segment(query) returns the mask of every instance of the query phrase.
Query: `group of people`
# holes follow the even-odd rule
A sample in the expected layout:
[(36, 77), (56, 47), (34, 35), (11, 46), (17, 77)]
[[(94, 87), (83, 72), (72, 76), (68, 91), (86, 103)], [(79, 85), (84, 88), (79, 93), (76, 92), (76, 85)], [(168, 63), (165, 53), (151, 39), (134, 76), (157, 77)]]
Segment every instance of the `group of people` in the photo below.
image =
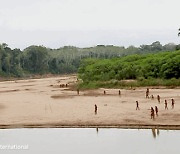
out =
[[(156, 114), (157, 117), (158, 115), (158, 108), (156, 105), (155, 108), (151, 107), (151, 119), (154, 119)], [(171, 99), (171, 105), (172, 109), (174, 109), (175, 101), (174, 99)], [(150, 90), (149, 92), (149, 88), (147, 88), (146, 93), (146, 98), (150, 98), (149, 96)], [(165, 110), (168, 110), (168, 104), (166, 98), (165, 100), (165, 104), (164, 102), (165, 106)], [(140, 110), (139, 106), (139, 102), (137, 100), (136, 102), (136, 110)], [(94, 112), (95, 110), (95, 116), (97, 113), (98, 108), (96, 104), (95, 103), (95, 108)], [(161, 99), (159, 94), (158, 96), (157, 94), (157, 99), (160, 104), (160, 99)], [(104, 95), (106, 95), (106, 91), (105, 90), (103, 91)], [(79, 89), (77, 89), (77, 93), (79, 96)], [(119, 95), (121, 95), (121, 91), (119, 89)], [(154, 99), (154, 97), (155, 96), (151, 95), (151, 98)]]
[(68, 87), (68, 84), (60, 84), (60, 86), (59, 84), (60, 88)]
[(158, 115), (158, 108), (159, 107), (155, 106), (155, 111), (152, 106), (151, 108), (151, 119), (154, 119), (155, 117), (155, 113), (157, 117)]
[[(154, 119), (156, 114), (157, 117), (158, 115), (158, 108), (159, 107), (155, 106), (155, 110), (152, 106), (151, 109), (151, 119)], [(174, 105), (175, 103), (174, 99), (171, 99), (171, 103), (172, 109), (174, 109)], [(139, 106), (139, 102), (137, 100), (136, 102), (136, 110), (140, 110)], [(146, 93), (146, 98), (149, 98), (149, 88), (147, 88)], [(168, 105), (167, 107), (168, 104), (166, 99), (165, 102), (165, 110), (168, 110)], [(160, 95), (157, 95), (157, 99), (160, 104)], [(97, 106), (95, 103), (95, 114), (97, 114)], [(119, 89), (119, 95), (121, 95), (121, 91)], [(154, 99), (154, 97), (155, 96), (151, 95), (151, 98)], [(105, 96), (106, 92), (104, 89), (104, 94)], [(77, 92), (79, 95), (79, 90)]]
[[(156, 105), (155, 107), (155, 112), (154, 114), (154, 110), (152, 106), (151, 109), (151, 119), (154, 119), (155, 115), (156, 112), (157, 117), (158, 115), (158, 109)], [(172, 109), (174, 109), (174, 105), (175, 103), (174, 99), (171, 99), (172, 102), (171, 103)], [(168, 110), (168, 104), (166, 99), (165, 102), (165, 110)]]
[[(154, 119), (155, 117), (155, 113), (157, 117), (158, 115), (158, 108), (156, 105), (154, 110), (152, 106), (151, 109), (151, 119)], [(172, 109), (174, 109), (175, 101), (172, 97), (171, 101), (171, 105)], [(165, 100), (165, 104), (164, 102), (165, 106), (165, 110), (168, 110), (168, 104), (166, 98)], [(145, 95), (146, 93), (146, 98), (149, 98), (149, 88), (147, 88), (146, 92)], [(158, 104), (159, 102), (160, 104), (161, 100), (160, 95), (157, 95)], [(136, 110), (139, 109), (139, 104), (137, 100), (136, 102), (137, 106), (136, 104)], [(154, 99), (154, 97), (155, 96), (151, 95), (151, 98)]]
[[(174, 99), (171, 99), (171, 108), (174, 109), (175, 101)], [(168, 104), (166, 99), (165, 102), (165, 110), (168, 110)]]

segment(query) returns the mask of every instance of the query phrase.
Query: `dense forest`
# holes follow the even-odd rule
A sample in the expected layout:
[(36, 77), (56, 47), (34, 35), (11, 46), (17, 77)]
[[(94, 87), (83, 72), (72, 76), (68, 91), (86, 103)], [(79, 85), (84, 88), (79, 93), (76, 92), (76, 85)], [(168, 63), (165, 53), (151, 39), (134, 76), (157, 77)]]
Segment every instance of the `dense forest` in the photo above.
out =
[[(164, 51), (172, 51), (180, 49), (180, 45), (176, 45), (172, 43), (170, 43), (162, 46), (160, 42), (156, 41), (149, 45), (141, 45), (140, 47), (130, 46), (126, 48), (117, 46), (110, 45), (104, 46), (106, 45), (98, 45), (94, 47), (85, 48), (81, 48), (70, 46), (65, 46), (57, 49), (53, 49), (47, 48), (43, 46), (30, 46), (23, 50), (17, 49), (12, 49), (5, 43), (0, 44), (0, 76), (7, 77), (24, 77), (35, 74), (45, 74), (49, 73), (54, 74), (59, 74), (76, 73), (80, 65), (82, 59), (89, 58), (93, 59), (90, 63), (95, 61), (94, 59), (112, 59), (116, 61), (120, 67), (118, 69), (112, 70), (111, 69), (112, 73), (108, 73), (110, 76), (115, 75), (117, 79), (132, 78), (137, 78), (137, 74), (130, 74), (126, 76), (120, 75), (119, 71), (121, 67), (123, 68), (123, 71), (127, 71), (119, 63), (124, 60), (123, 65), (129, 65), (128, 60), (133, 60), (130, 58), (139, 59), (143, 59), (144, 66), (147, 61), (146, 67), (152, 67), (152, 72), (151, 70), (147, 76), (142, 70), (139, 72), (135, 71), (139, 74), (143, 74), (139, 76), (147, 77), (151, 74), (150, 76), (155, 77), (163, 76), (165, 78), (171, 78), (173, 73), (158, 74), (159, 68), (154, 69), (157, 64), (153, 59), (150, 65), (150, 60), (145, 61), (145, 55), (150, 53), (165, 52), (164, 54), (168, 54)], [(140, 60), (136, 61), (137, 66), (131, 64), (129, 70), (135, 69), (134, 67), (140, 67)], [(102, 61), (102, 65), (107, 65), (108, 63), (112, 64), (111, 60)], [(134, 54), (139, 54), (143, 56), (136, 55), (131, 57), (126, 57), (125, 56)], [(109, 77), (108, 78), (106, 74), (102, 79), (106, 80), (113, 77)], [(121, 59), (123, 60), (114, 59), (114, 58), (125, 57)], [(175, 57), (166, 57), (170, 60)], [(179, 74), (177, 74), (173, 77), (179, 77)], [(166, 70), (164, 64), (162, 69)], [(165, 64), (170, 67), (169, 63)], [(91, 66), (95, 68), (95, 64)], [(99, 73), (104, 73), (103, 70)], [(173, 52), (175, 53), (179, 54), (179, 52)], [(178, 57), (176, 57), (178, 63)], [(80, 72), (82, 73), (82, 68)], [(100, 65), (100, 62), (97, 63)], [(177, 69), (178, 72), (178, 68), (173, 68)]]

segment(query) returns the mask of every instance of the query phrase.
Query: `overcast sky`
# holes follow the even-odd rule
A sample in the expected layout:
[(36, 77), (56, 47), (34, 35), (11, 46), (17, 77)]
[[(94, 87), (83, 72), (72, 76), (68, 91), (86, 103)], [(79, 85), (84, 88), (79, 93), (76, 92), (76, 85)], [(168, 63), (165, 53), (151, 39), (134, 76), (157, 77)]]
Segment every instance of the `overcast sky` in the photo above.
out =
[(180, 43), (180, 37), (177, 36), (180, 25), (180, 0), (0, 0), (0, 43), (6, 42), (10, 47), (23, 49), (28, 46), (33, 45), (43, 45), (47, 47), (56, 48), (67, 45), (71, 45), (81, 47), (85, 47), (94, 46), (98, 44), (126, 46), (133, 45), (138, 46), (142, 44), (150, 44), (155, 41), (159, 41), (163, 44), (171, 42)]

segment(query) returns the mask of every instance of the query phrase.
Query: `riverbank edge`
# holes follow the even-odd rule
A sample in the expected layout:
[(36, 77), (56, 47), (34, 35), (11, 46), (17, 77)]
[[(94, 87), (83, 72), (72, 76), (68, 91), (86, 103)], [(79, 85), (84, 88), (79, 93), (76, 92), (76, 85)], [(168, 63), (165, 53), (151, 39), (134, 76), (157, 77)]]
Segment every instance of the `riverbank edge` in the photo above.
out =
[(180, 130), (180, 125), (145, 125), (129, 124), (113, 125), (66, 125), (50, 124), (42, 124), (32, 125), (34, 124), (23, 125), (19, 124), (15, 125), (2, 125), (1, 123), (0, 128), (1, 129), (14, 129), (31, 128), (113, 128), (130, 129), (154, 129), (171, 130)]

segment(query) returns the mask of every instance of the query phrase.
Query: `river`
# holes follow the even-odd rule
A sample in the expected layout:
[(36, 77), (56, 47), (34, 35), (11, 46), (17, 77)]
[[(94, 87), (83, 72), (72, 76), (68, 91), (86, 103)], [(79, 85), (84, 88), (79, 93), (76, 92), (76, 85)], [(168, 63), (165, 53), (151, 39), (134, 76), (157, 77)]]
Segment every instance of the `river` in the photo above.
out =
[(0, 129), (0, 153), (3, 154), (180, 154), (180, 130), (169, 130), (147, 129), (123, 129), (109, 128), (111, 129), (103, 128), (41, 128), (27, 129), (24, 128), (20, 129)]

